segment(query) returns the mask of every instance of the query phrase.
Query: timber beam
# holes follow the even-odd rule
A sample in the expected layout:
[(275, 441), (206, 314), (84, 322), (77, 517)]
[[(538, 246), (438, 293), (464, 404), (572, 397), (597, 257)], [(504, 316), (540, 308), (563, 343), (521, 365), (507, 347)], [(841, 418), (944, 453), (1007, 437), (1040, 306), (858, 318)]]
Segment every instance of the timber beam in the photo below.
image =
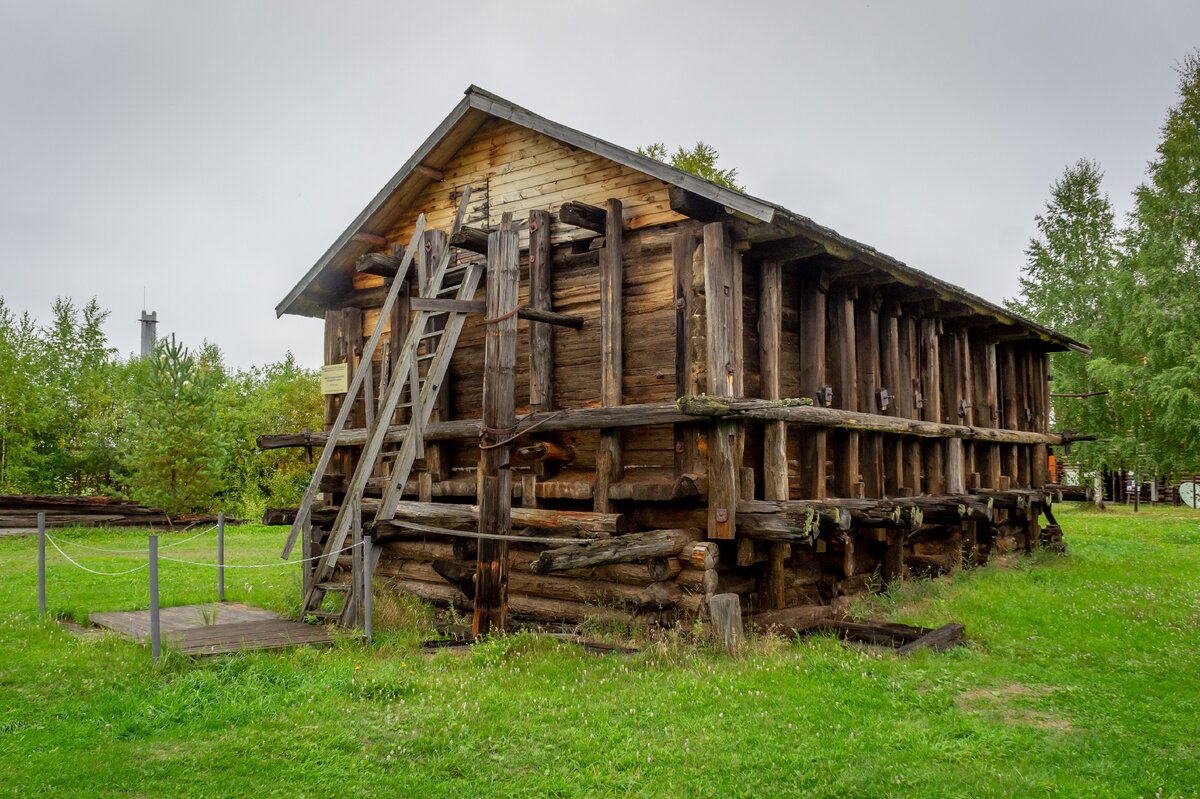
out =
[[(411, 309), (417, 311), (466, 313), (485, 313), (485, 301), (450, 299), (452, 298), (428, 298), (414, 297), (409, 300)], [(572, 328), (578, 330), (584, 326), (584, 317), (569, 315), (532, 307), (522, 306), (517, 311), (518, 318), (525, 320)]]
[(579, 202), (572, 201), (561, 204), (558, 213), (559, 222), (588, 230), (604, 235), (606, 230), (607, 213), (606, 209)]
[(736, 419), (779, 420), (800, 424), (839, 429), (887, 433), (944, 439), (960, 439), (1019, 444), (1063, 444), (1064, 436), (1060, 434), (1019, 431), (948, 424), (914, 420), (814, 406), (809, 398), (776, 400), (740, 399), (709, 396), (682, 397), (676, 403), (680, 411), (691, 416), (725, 420)]
[[(693, 423), (702, 418), (721, 416), (734, 420), (774, 419), (820, 428), (862, 429), (928, 438), (946, 438), (955, 437), (1007, 443), (1042, 443), (1057, 445), (1083, 438), (1073, 434), (1040, 433), (942, 424), (814, 407), (808, 399), (771, 401), (707, 397), (685, 397), (677, 403), (668, 402), (635, 404), (606, 408), (565, 409), (548, 413), (535, 413), (522, 416), (515, 434), (519, 436), (535, 427), (540, 432), (567, 432), (605, 428), (622, 428)], [(426, 441), (476, 440), (480, 432), (480, 420), (469, 419), (431, 422), (423, 429)], [(257, 442), (260, 450), (324, 446), (328, 440), (327, 432), (314, 431), (259, 436)], [(342, 430), (338, 437), (338, 446), (361, 446), (366, 442), (368, 430), (359, 428)], [(406, 425), (393, 425), (387, 429), (385, 443), (401, 442), (408, 429)]]

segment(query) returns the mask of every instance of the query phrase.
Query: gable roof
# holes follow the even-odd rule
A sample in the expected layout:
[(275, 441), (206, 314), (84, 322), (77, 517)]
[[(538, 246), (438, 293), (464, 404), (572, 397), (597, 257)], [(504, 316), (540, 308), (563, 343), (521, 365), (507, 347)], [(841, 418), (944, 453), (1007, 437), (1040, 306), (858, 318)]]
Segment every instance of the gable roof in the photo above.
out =
[(921, 271), (776, 204), (713, 183), (669, 165), (540, 116), (474, 85), (468, 87), (465, 96), (276, 307), (277, 317), (287, 313), (318, 316), (323, 310), (322, 297), (336, 297), (346, 286), (337, 284), (338, 276), (352, 272), (355, 260), (373, 246), (355, 238), (364, 233), (377, 235), (390, 229), (416, 196), (489, 118), (505, 120), (676, 186), (751, 221), (770, 224), (811, 239), (845, 260), (853, 259), (888, 273), (899, 283), (931, 289), (940, 297), (964, 304), (972, 310), (1016, 327), (1027, 328), (1033, 338), (1086, 354), (1092, 352), (1086, 345), (1016, 314), (1007, 309)]

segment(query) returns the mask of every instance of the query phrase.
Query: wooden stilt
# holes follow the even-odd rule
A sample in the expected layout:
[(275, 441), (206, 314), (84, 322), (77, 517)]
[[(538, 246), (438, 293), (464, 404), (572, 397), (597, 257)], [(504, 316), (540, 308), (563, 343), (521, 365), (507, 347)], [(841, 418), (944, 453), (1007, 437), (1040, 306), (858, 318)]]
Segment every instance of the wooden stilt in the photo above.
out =
[[(736, 360), (735, 304), (740, 304), (741, 298), (736, 296), (732, 251), (728, 230), (722, 222), (706, 224), (703, 231), (707, 353), (706, 364), (709, 394), (722, 397), (734, 397), (738, 381), (735, 374), (743, 367)], [(736, 422), (719, 420), (710, 425), (708, 436), (708, 476), (709, 482), (708, 535), (713, 538), (734, 539), (736, 526), (736, 508), (739, 496), (738, 480), (740, 465), (737, 459), (737, 439), (740, 426)]]
[[(826, 376), (826, 294), (829, 282), (819, 273), (813, 274), (805, 273), (799, 277), (800, 353), (800, 396), (813, 399), (818, 405), (822, 405)], [(801, 499), (824, 499), (826, 495), (826, 462), (827, 434), (824, 429), (802, 428), (796, 431), (798, 442), (798, 488)]]
[[(517, 309), (519, 288), (519, 237), (512, 225), (511, 214), (505, 213), (498, 231), (489, 234), (487, 294), (487, 332), (485, 344), (485, 363), (480, 468), (482, 479), (478, 529), (481, 534), (508, 535), (511, 531), (511, 491), (510, 444), (504, 443), (515, 426), (515, 367), (517, 344)], [(478, 547), (472, 632), (477, 637), (507, 630), (507, 569), (508, 547), (507, 541), (481, 538)]]
[[(858, 411), (858, 383), (856, 334), (854, 301), (856, 292), (853, 288), (838, 287), (831, 290), (828, 299), (827, 357), (830, 361), (834, 406), (842, 410)], [(855, 431), (833, 431), (830, 436), (833, 459), (833, 491), (836, 497), (849, 498), (857, 497), (857, 485), (859, 481), (859, 433)]]
[[(606, 408), (622, 405), (623, 359), (622, 319), (623, 313), (623, 219), (622, 205), (619, 200), (609, 199), (606, 209), (606, 232), (605, 245), (600, 264), (601, 323), (601, 402)], [(620, 430), (605, 429), (600, 431), (600, 440), (596, 454), (596, 473), (594, 497), (594, 509), (599, 512), (608, 512), (610, 507), (609, 487), (621, 479), (623, 468)]]
[[(782, 323), (783, 267), (779, 261), (767, 260), (761, 266), (758, 335), (760, 347), (760, 394), (765, 399), (780, 399), (780, 366)], [(789, 496), (787, 453), (787, 427), (784, 421), (769, 421), (764, 424), (763, 441), (763, 499), (768, 500), (787, 500)], [(786, 543), (773, 543), (771, 547), (768, 563), (763, 573), (763, 599), (768, 609), (778, 609), (785, 606), (786, 575), (785, 563), (790, 554), (790, 545)]]

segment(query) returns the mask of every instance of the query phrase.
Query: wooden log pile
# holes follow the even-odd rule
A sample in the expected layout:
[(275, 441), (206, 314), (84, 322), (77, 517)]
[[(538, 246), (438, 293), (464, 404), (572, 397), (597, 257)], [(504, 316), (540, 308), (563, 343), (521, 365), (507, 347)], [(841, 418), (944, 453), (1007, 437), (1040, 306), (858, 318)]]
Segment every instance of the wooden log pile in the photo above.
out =
[(24, 495), (0, 494), (0, 528), (36, 528), (38, 512), (45, 512), (47, 527), (97, 526), (169, 527), (183, 524), (215, 522), (216, 517), (208, 514), (190, 514), (171, 517), (160, 509), (143, 506), (134, 502), (106, 497), (59, 495)]

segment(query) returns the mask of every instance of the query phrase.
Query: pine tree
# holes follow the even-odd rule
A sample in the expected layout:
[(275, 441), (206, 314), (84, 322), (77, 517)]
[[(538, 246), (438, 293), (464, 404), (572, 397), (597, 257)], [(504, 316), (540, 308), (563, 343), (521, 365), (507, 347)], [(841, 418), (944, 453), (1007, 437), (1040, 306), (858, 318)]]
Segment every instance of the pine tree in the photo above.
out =
[(637, 153), (669, 164), (678, 169), (694, 174), (711, 182), (739, 191), (745, 190), (737, 181), (737, 168), (722, 169), (717, 166), (719, 155), (716, 149), (702, 141), (698, 141), (692, 149), (686, 149), (681, 146), (677, 147), (674, 153), (669, 154), (664, 143), (655, 143), (648, 146), (638, 148)]
[(136, 500), (175, 513), (211, 509), (219, 489), (227, 448), (226, 436), (220, 425), (219, 392), (225, 378), (218, 351), (209, 344), (195, 354), (171, 337), (159, 343), (151, 357), (131, 365), (131, 379), (134, 398), (126, 425), (125, 465), (130, 495)]
[[(1111, 202), (1102, 189), (1103, 173), (1097, 162), (1081, 160), (1067, 167), (1051, 187), (1051, 195), (1043, 212), (1035, 217), (1037, 232), (1026, 251), (1027, 261), (1020, 279), (1021, 296), (1006, 303), (1012, 310), (1091, 345), (1096, 353), (1107, 352), (1110, 333), (1104, 323), (1111, 300), (1112, 283), (1117, 278), (1118, 238)], [(1081, 398), (1053, 398), (1054, 423), (1057, 428), (1101, 434), (1108, 440), (1113, 438), (1115, 420), (1104, 396)], [(1077, 352), (1052, 353), (1051, 364), (1055, 393), (1091, 393), (1109, 388), (1090, 372), (1088, 360)], [(1080, 445), (1073, 459), (1087, 468), (1102, 468), (1110, 464), (1111, 454), (1102, 445)]]
[(1169, 109), (1155, 159), (1148, 166), (1149, 179), (1135, 191), (1135, 209), (1127, 239), (1128, 261), (1118, 288), (1129, 293), (1124, 303), (1113, 315), (1122, 333), (1113, 355), (1096, 370), (1124, 383), (1131, 400), (1129, 426), (1135, 442), (1160, 469), (1196, 470), (1200, 465), (1200, 310), (1196, 299), (1200, 296), (1200, 50), (1189, 55), (1179, 67), (1180, 97), (1178, 104)]

